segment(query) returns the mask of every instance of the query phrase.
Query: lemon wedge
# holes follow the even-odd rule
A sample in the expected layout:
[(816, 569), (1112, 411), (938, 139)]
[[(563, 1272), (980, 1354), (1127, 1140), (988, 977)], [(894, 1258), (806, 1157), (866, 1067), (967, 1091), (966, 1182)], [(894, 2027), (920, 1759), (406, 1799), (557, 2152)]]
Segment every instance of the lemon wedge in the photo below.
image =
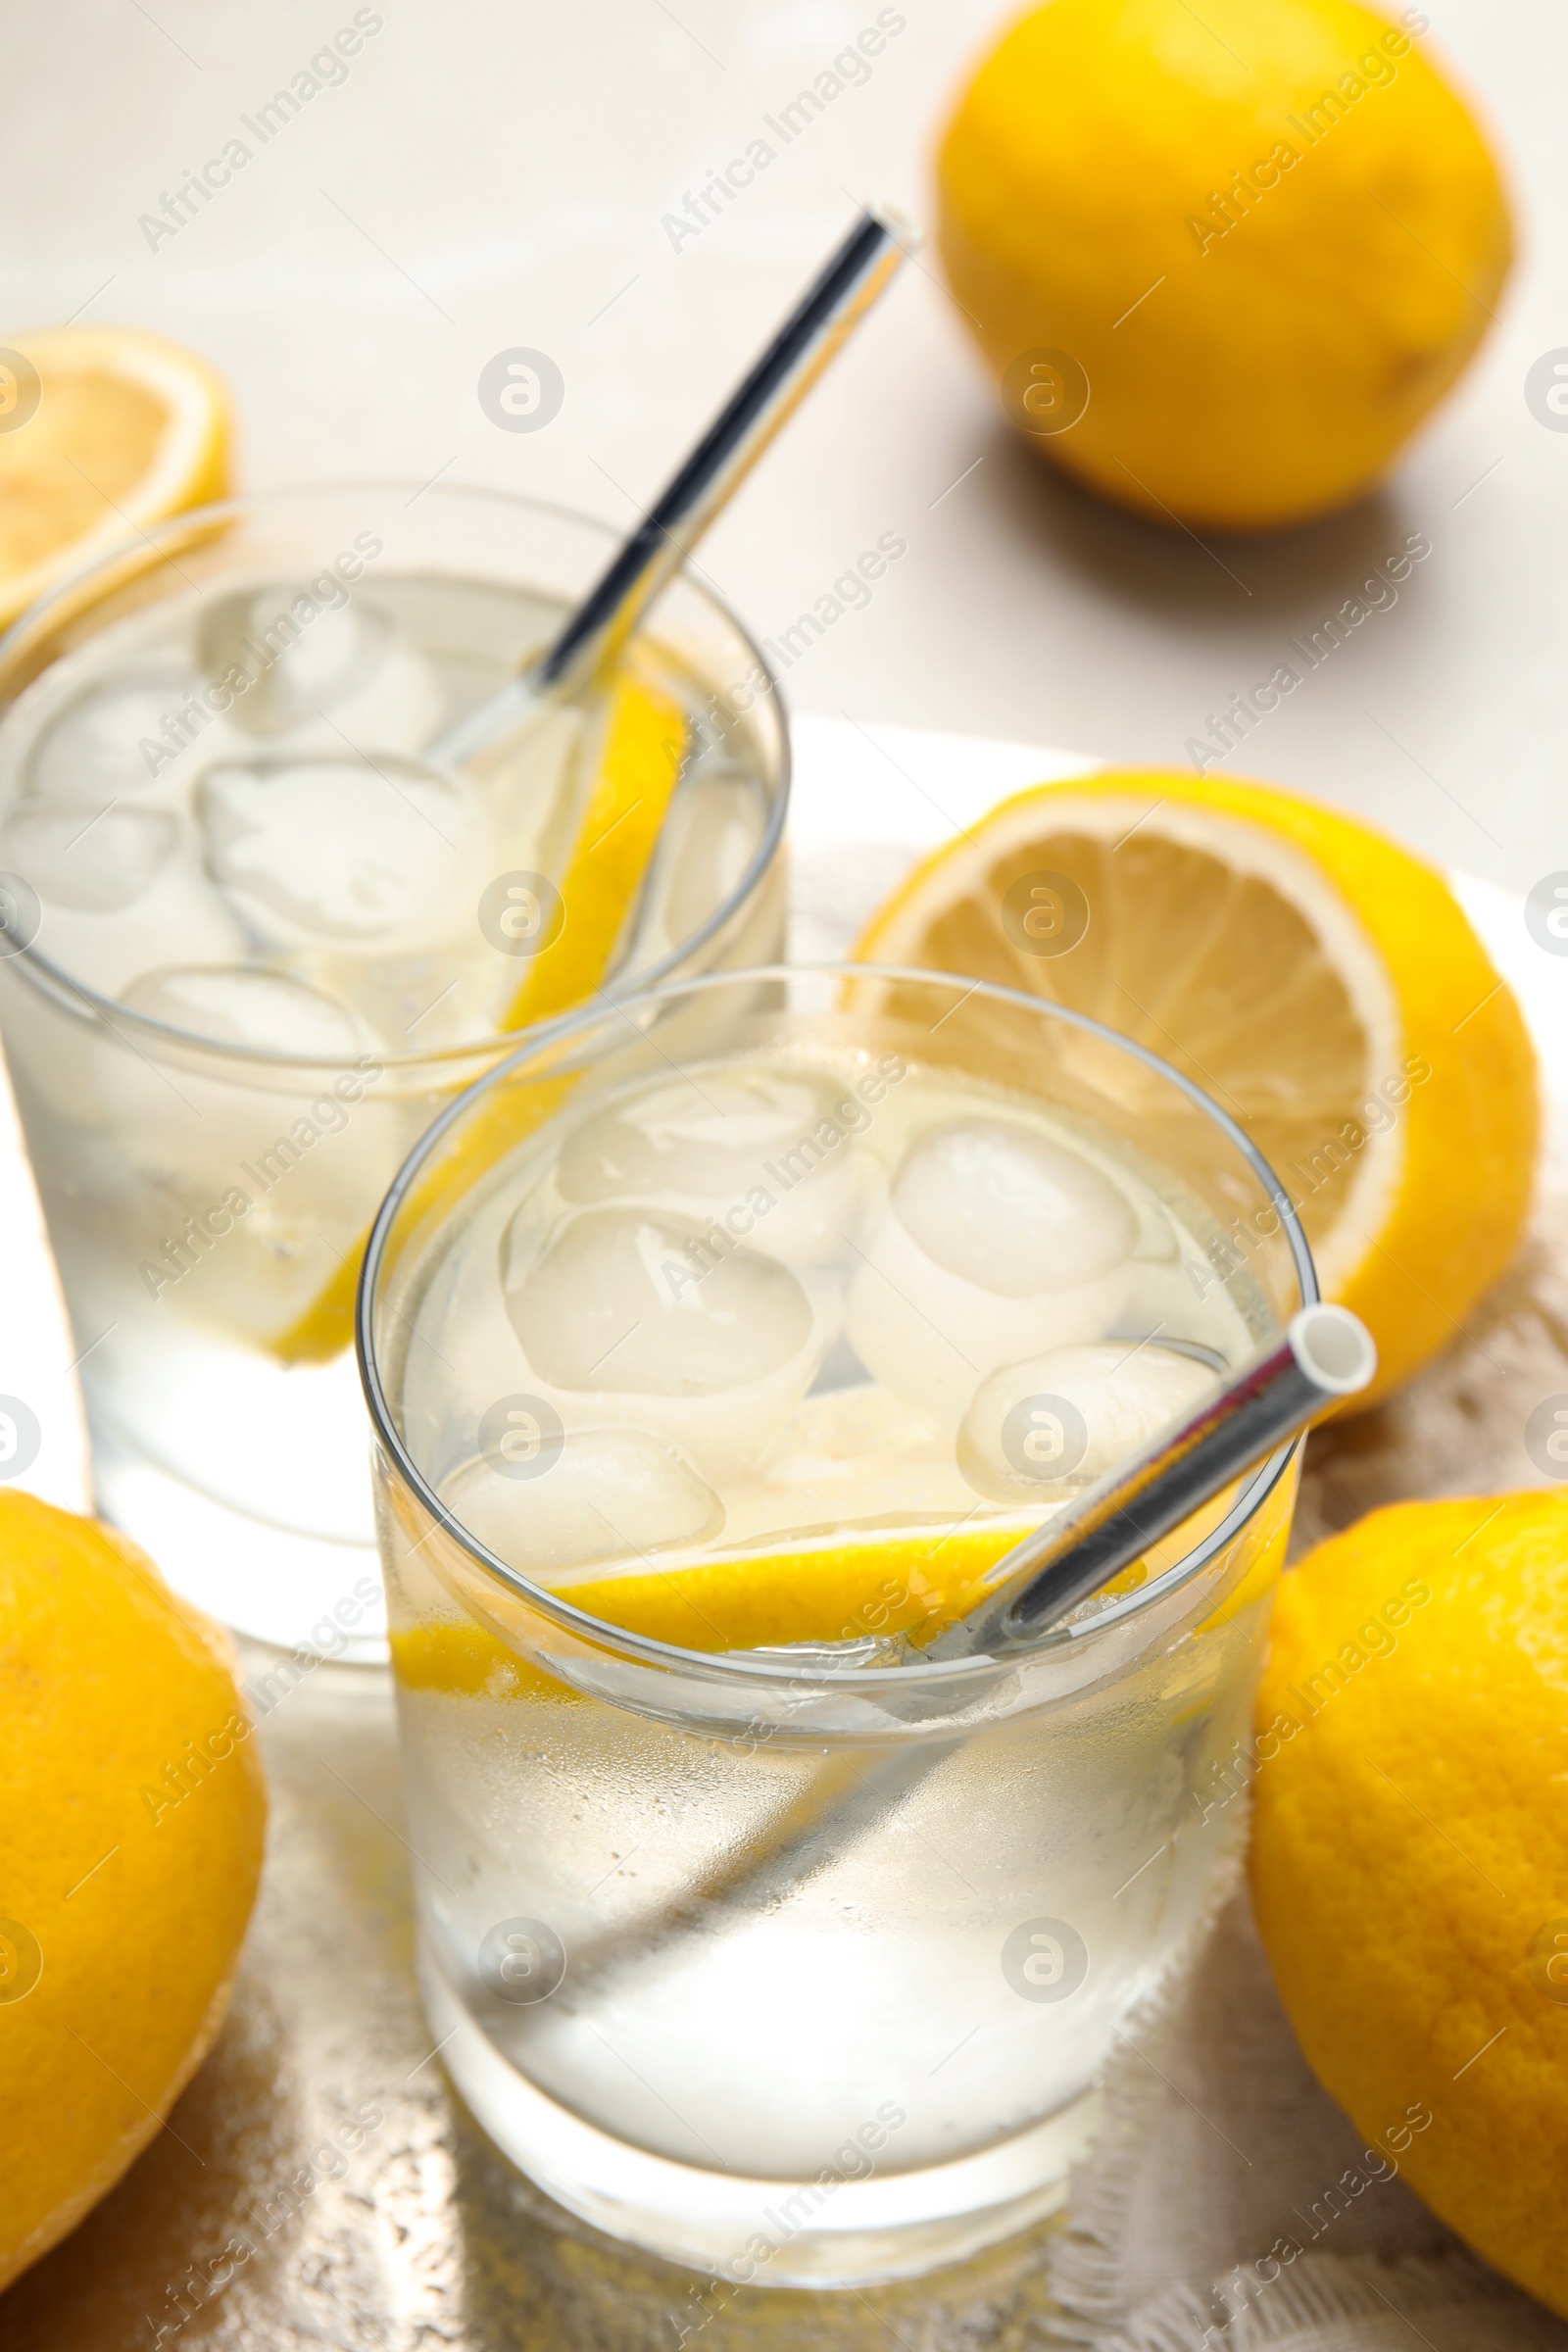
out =
[(133, 328), (68, 326), (11, 335), (0, 355), (0, 621), (9, 621), (59, 577), (151, 524), (224, 495), (230, 424), (228, 398), (221, 379), (208, 362), (160, 335)]
[(517, 1031), (581, 1003), (605, 979), (646, 874), (684, 759), (688, 735), (686, 715), (673, 699), (633, 672), (626, 672), (612, 689), (599, 762), (581, 826), (562, 883), (564, 920), (555, 941), (530, 959), (525, 976), (509, 1006), (504, 1027)]
[(1440, 873), (1346, 814), (1259, 784), (1158, 771), (1108, 771), (1017, 795), (919, 865), (866, 927), (858, 956), (995, 981), (1095, 1016), (1175, 1064), (1240, 1123), (1290, 1190), (1314, 1251), (1323, 1292), (1360, 1313), (1378, 1342), (1379, 1377), (1355, 1410), (1384, 1396), (1457, 1334), (1469, 1309), (1513, 1254), (1529, 1207), (1539, 1131), (1535, 1057), (1518, 1009)]

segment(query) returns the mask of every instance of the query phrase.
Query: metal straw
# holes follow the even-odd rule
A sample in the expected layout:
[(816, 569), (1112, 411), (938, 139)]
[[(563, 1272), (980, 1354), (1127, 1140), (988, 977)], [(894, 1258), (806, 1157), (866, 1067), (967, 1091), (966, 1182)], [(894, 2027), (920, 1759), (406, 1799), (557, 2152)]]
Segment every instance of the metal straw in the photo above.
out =
[(623, 545), (543, 653), (433, 747), (428, 757), (439, 763), (464, 764), (511, 732), (540, 705), (566, 699), (612, 659), (660, 589), (695, 546), (768, 444), (891, 280), (912, 240), (909, 230), (880, 211), (866, 209)]
[(1315, 1301), (1297, 1312), (1277, 1347), (1258, 1356), (1213, 1396), (1160, 1433), (1144, 1453), (1110, 1471), (1065, 1514), (1050, 1521), (1012, 1547), (991, 1571), (988, 1598), (920, 1652), (926, 1658), (1008, 1657), (1036, 1645), (1045, 1633), (1242, 1475), (1341, 1398), (1368, 1386), (1376, 1369), (1376, 1347), (1361, 1321), (1345, 1307)]
[[(1314, 1302), (1296, 1313), (1279, 1344), (1261, 1353), (1195, 1411), (1162, 1429), (1141, 1455), (1116, 1467), (1063, 1515), (1047, 1523), (1010, 1549), (992, 1571), (993, 1590), (978, 1607), (924, 1648), (906, 1652), (908, 1662), (992, 1659), (1004, 1676), (1075, 1607), (1344, 1396), (1363, 1391), (1376, 1371), (1376, 1348), (1360, 1319), (1343, 1307)], [(889, 1812), (965, 1744), (972, 1734), (950, 1726), (858, 1765), (852, 1755), (830, 1756), (810, 1785), (760, 1836), (754, 1836), (666, 1904), (572, 1949), (566, 2005), (603, 1994), (625, 1968), (643, 1964), (677, 1937), (713, 1931), (726, 1913), (743, 1921), (784, 1901), (886, 1821)], [(942, 1705), (941, 1688), (920, 1704)]]

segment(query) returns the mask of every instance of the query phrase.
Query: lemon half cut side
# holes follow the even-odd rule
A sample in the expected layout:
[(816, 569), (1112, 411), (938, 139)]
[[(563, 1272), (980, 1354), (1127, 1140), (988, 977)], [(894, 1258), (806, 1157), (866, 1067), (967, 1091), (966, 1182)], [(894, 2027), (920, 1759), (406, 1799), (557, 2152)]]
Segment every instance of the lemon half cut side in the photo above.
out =
[(856, 949), (861, 959), (925, 967), (999, 983), (1091, 1015), (1170, 1062), (1238, 1121), (1290, 1192), (1314, 1253), (1323, 1293), (1363, 1316), (1379, 1348), (1378, 1379), (1346, 1409), (1365, 1410), (1457, 1335), (1471, 1306), (1511, 1258), (1529, 1209), (1539, 1134), (1535, 1056), (1517, 1007), (1442, 875), (1382, 835), (1345, 814), (1257, 783), (1198, 778), (1186, 771), (1110, 770), (1016, 795), (922, 862), (872, 919)]
[(126, 327), (67, 326), (0, 336), (0, 622), (8, 622), (62, 575), (159, 521), (220, 499), (225, 492), (230, 424), (229, 401), (222, 379), (204, 359), (161, 335)]

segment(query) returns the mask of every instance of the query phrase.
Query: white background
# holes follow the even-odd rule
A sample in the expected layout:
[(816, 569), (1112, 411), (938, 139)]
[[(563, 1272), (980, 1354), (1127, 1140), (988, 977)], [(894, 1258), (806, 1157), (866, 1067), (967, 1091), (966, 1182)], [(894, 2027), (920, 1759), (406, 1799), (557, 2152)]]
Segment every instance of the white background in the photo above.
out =
[[(928, 154), (956, 76), (1004, 17), (991, 0), (899, 0), (908, 27), (719, 220), (675, 253), (660, 217), (732, 155), (876, 14), (870, 0), (378, 0), (383, 30), (196, 219), (151, 253), (137, 221), (354, 14), (350, 0), (57, 0), (10, 13), (0, 122), (7, 229), (0, 243), (0, 333), (71, 316), (154, 324), (209, 352), (232, 380), (241, 413), (240, 479), (255, 485), (380, 470), (530, 489), (627, 522), (844, 224), (854, 196), (880, 192), (929, 221)], [(935, 277), (912, 268), (710, 539), (704, 562), (760, 633), (774, 634), (885, 530), (903, 533), (910, 554), (788, 674), (797, 708), (1072, 747), (1106, 758), (1180, 763), (1184, 740), (1414, 528), (1430, 534), (1434, 556), (1250, 740), (1250, 769), (1355, 807), (1439, 858), (1522, 887), (1568, 862), (1562, 797), (1568, 442), (1527, 413), (1521, 385), (1531, 360), (1568, 339), (1564, 220), (1568, 18), (1547, 0), (1436, 0), (1427, 53), (1447, 59), (1477, 98), (1507, 157), (1527, 250), (1481, 362), (1381, 496), (1343, 518), (1276, 540), (1201, 549), (1071, 492), (1003, 434), (975, 361)], [(564, 371), (565, 407), (542, 433), (505, 434), (480, 413), (475, 379), (499, 348), (542, 347)]]

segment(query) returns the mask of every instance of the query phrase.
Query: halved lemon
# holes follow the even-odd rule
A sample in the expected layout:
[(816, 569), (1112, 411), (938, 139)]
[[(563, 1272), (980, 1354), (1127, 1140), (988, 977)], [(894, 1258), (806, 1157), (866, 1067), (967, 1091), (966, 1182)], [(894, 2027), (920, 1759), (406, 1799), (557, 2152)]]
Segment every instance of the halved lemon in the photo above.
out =
[(1313, 1248), (1323, 1291), (1366, 1319), (1379, 1348), (1379, 1377), (1356, 1410), (1388, 1394), (1458, 1333), (1470, 1308), (1514, 1253), (1529, 1207), (1539, 1134), (1535, 1057), (1517, 1007), (1441, 875), (1385, 837), (1342, 813), (1259, 784), (1153, 770), (1113, 770), (1017, 795), (920, 864), (868, 924), (858, 956), (991, 980), (1089, 1013), (1148, 1047), (1195, 1080), (1241, 1124), (1290, 1190)]
[(9, 621), (57, 578), (152, 523), (220, 498), (225, 492), (230, 420), (228, 398), (221, 378), (205, 360), (163, 336), (129, 327), (64, 326), (0, 337), (0, 622)]

